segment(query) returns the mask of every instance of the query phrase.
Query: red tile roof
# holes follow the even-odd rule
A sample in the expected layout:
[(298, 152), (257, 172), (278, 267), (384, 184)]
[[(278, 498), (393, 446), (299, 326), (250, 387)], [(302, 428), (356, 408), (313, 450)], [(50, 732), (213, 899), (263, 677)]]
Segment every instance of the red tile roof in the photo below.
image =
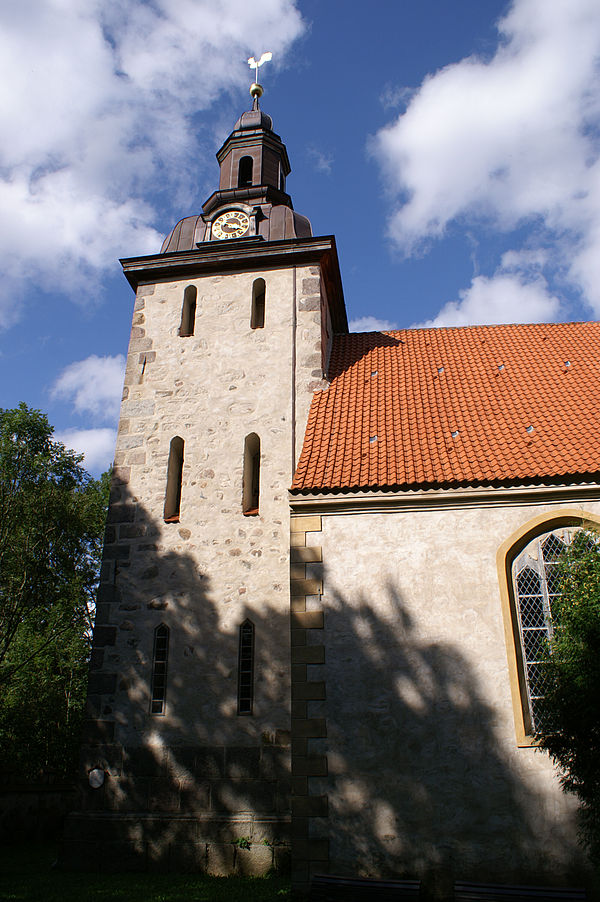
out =
[(322, 491), (487, 484), (569, 476), (598, 478), (600, 466), (600, 322), (577, 323), (509, 325), (412, 330), (336, 335), (332, 350), (329, 389), (314, 393), (304, 443), (291, 491)]

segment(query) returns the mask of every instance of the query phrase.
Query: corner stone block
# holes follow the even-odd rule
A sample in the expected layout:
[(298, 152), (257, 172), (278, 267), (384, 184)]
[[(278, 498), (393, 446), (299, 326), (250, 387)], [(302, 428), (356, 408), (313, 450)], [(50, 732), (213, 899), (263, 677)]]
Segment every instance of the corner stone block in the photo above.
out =
[(313, 563), (322, 561), (322, 551), (321, 547), (292, 547), (290, 553), (290, 559), (291, 563)]
[(315, 579), (306, 579), (298, 580), (294, 579), (290, 581), (290, 591), (292, 596), (305, 595), (318, 595), (322, 594), (322, 581)]
[(323, 629), (324, 625), (324, 615), (322, 611), (311, 611), (307, 612), (291, 612), (291, 620), (292, 628), (305, 629)]
[(295, 757), (292, 763), (292, 774), (297, 777), (327, 776), (328, 771), (327, 764), (327, 758), (323, 755), (317, 756)]
[(293, 797), (291, 802), (292, 808), (292, 817), (328, 817), (328, 796), (317, 796), (313, 797), (307, 796)]
[(100, 648), (106, 646), (114, 646), (116, 639), (117, 631), (115, 626), (101, 626), (97, 624), (94, 629), (93, 640), (94, 648)]
[(300, 516), (292, 517), (290, 523), (290, 529), (292, 533), (297, 532), (317, 532), (322, 530), (322, 523), (321, 516), (316, 515), (314, 516)]
[(325, 663), (325, 649), (323, 645), (316, 646), (294, 647), (291, 650), (292, 664), (321, 664)]

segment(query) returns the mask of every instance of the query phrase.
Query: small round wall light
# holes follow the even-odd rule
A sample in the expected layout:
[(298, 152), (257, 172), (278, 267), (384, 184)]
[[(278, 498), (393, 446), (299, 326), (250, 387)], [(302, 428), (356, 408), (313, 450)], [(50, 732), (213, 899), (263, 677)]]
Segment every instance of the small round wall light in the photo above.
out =
[(90, 787), (94, 789), (98, 789), (103, 785), (105, 778), (105, 773), (103, 769), (99, 767), (95, 767), (89, 771), (88, 775), (88, 779)]

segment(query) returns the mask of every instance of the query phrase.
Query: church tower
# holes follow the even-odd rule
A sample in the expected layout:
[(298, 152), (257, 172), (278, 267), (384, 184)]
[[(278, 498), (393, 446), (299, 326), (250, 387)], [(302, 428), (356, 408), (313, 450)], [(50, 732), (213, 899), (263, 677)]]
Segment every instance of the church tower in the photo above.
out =
[(285, 184), (290, 168), (287, 152), (268, 115), (259, 108), (260, 86), (253, 85), (253, 108), (242, 115), (218, 153), (220, 184), (197, 215), (186, 216), (171, 231), (158, 254), (122, 260), (124, 272), (136, 294), (117, 444), (93, 645), (83, 757), (85, 785), (82, 812), (71, 816), (66, 840), (71, 856), (84, 863), (92, 856), (106, 867), (206, 868), (213, 873), (262, 872), (281, 864), (290, 840), (290, 513), (288, 492), (302, 443), (313, 391), (326, 387), (331, 334), (348, 331), (334, 237), (313, 238), (309, 220), (295, 212)]

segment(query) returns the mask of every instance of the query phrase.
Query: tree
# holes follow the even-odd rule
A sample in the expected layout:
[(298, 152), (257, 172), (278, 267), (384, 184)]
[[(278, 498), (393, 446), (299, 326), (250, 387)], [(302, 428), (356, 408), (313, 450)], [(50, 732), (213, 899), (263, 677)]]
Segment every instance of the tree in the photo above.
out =
[(108, 473), (99, 481), (93, 480), (81, 466), (82, 458), (52, 439), (53, 431), (45, 415), (22, 404), (17, 409), (0, 410), (0, 766), (6, 771), (26, 778), (48, 768), (66, 776), (75, 763), (79, 727), (84, 705), (87, 665), (108, 492)]
[(581, 804), (582, 838), (588, 847), (593, 861), (600, 865), (600, 547), (597, 536), (583, 530), (576, 533), (561, 562), (561, 592), (552, 605), (553, 636), (548, 649), (545, 664), (549, 687), (542, 705), (542, 729), (539, 738), (541, 747), (549, 752), (562, 771), (561, 783), (564, 789), (577, 795)]

